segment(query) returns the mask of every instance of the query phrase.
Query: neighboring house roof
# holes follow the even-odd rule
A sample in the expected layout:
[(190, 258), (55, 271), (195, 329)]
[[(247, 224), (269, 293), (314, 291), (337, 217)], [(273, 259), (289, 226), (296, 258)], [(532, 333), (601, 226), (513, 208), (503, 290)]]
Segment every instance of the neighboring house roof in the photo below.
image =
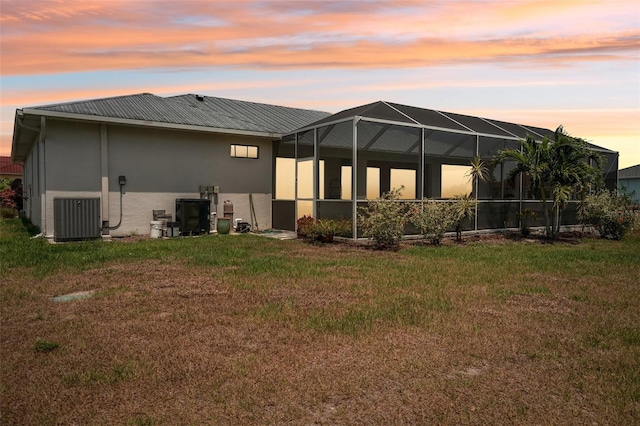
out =
[(20, 176), (23, 174), (23, 166), (19, 164), (13, 163), (11, 157), (5, 156), (0, 156), (0, 176), (13, 176), (11, 175)]
[(330, 115), (326, 112), (241, 101), (190, 94), (170, 97), (162, 97), (147, 93), (58, 104), (31, 107), (16, 111), (16, 121), (12, 151), (12, 157), (17, 160), (23, 160), (34, 137), (36, 137), (40, 126), (40, 116), (123, 124), (246, 135), (278, 139), (284, 134)]
[[(361, 117), (402, 126), (421, 127), (432, 129), (437, 131), (474, 134), (490, 137), (517, 139), (523, 139), (529, 134), (536, 138), (553, 137), (555, 131), (534, 126), (512, 123), (491, 119), (415, 107), (382, 101), (372, 103), (345, 110), (321, 119), (297, 131), (303, 131), (325, 125), (329, 125), (350, 120), (356, 117)], [(593, 149), (608, 152), (614, 152), (590, 143), (589, 146)]]
[(618, 172), (618, 178), (621, 179), (640, 179), (640, 164), (637, 165), (621, 169)]

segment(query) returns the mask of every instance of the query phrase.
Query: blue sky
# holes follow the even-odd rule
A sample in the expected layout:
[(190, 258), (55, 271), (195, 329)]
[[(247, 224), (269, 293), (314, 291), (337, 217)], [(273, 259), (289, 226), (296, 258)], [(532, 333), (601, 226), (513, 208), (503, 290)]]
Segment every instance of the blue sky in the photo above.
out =
[(470, 1), (259, 1), (109, 1), (3, 0), (1, 6), (0, 155), (9, 155), (15, 108), (144, 92), (165, 95), (193, 93), (336, 112), (351, 107), (378, 100), (480, 116), (550, 128), (563, 124), (568, 133), (620, 152), (620, 167), (640, 164), (640, 2), (619, 0), (513, 1), (482, 0)]

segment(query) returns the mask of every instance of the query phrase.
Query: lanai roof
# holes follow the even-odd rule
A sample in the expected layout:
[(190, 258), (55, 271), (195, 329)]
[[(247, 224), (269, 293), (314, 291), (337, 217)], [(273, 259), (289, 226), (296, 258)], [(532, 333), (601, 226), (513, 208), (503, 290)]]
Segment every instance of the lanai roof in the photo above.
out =
[[(440, 132), (473, 135), (478, 135), (488, 138), (519, 140), (524, 138), (529, 134), (538, 140), (547, 137), (553, 137), (554, 130), (542, 128), (535, 126), (512, 123), (497, 120), (422, 108), (382, 101), (372, 103), (345, 110), (319, 120), (292, 133), (304, 132), (311, 129), (349, 121), (356, 117), (369, 121), (401, 126), (424, 128)], [(592, 149), (608, 152), (613, 151), (589, 143)]]

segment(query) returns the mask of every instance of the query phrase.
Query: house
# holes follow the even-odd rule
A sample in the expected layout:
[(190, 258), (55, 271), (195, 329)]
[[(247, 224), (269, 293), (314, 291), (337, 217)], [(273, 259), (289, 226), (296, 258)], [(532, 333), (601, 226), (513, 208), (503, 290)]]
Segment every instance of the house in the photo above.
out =
[(11, 157), (5, 156), (0, 156), (0, 179), (7, 179), (12, 182), (18, 179), (22, 179), (23, 170), (23, 166), (12, 161)]
[(619, 186), (619, 190), (623, 190), (628, 193), (634, 193), (633, 199), (636, 204), (640, 204), (640, 164), (637, 165), (621, 169), (618, 172)]
[[(281, 135), (330, 115), (324, 112), (193, 95), (162, 97), (145, 93), (133, 95), (27, 108), (16, 111), (12, 148), (12, 160), (24, 163), (24, 213), (48, 237), (55, 236), (55, 199), (99, 199), (99, 226), (102, 234), (117, 236), (149, 233), (154, 210), (164, 210), (168, 214), (175, 214), (176, 199), (211, 198), (211, 213), (221, 213), (225, 200), (233, 205), (234, 217), (248, 221), (255, 212), (254, 222), (262, 229), (271, 227), (271, 214), (273, 159), (273, 141), (281, 139)], [(249, 204), (251, 194), (253, 210)]]
[[(232, 205), (233, 215), (263, 228), (295, 229), (295, 219), (307, 214), (322, 218), (355, 218), (358, 207), (394, 187), (404, 186), (403, 199), (416, 201), (424, 197), (447, 198), (466, 192), (477, 194), (480, 202), (472, 229), (502, 229), (518, 226), (517, 213), (524, 207), (541, 210), (524, 177), (513, 183), (505, 178), (512, 164), (493, 166), (491, 181), (472, 187), (465, 175), (471, 158), (477, 155), (488, 161), (501, 148), (518, 146), (518, 141), (528, 134), (540, 139), (554, 132), (547, 129), (379, 101), (332, 114), (324, 112), (195, 95), (160, 97), (148, 93), (28, 108), (16, 111), (12, 151), (12, 160), (24, 163), (25, 215), (48, 236), (55, 236), (56, 227), (77, 219), (63, 208), (68, 200), (95, 200), (87, 207), (92, 223), (99, 221), (99, 233), (117, 236), (149, 233), (154, 210), (176, 215), (177, 199), (204, 199), (214, 217), (219, 217)], [(617, 186), (618, 153), (593, 145), (607, 160), (604, 172), (608, 187)], [(567, 208), (562, 223), (575, 223), (575, 208)]]

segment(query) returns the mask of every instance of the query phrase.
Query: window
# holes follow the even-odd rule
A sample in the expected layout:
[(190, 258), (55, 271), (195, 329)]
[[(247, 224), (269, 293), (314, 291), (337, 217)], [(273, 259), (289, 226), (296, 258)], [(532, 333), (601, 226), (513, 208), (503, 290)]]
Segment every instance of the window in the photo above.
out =
[(258, 146), (232, 144), (230, 149), (230, 153), (231, 157), (238, 158), (245, 158), (258, 159)]
[(392, 168), (390, 171), (390, 189), (399, 189), (404, 186), (400, 193), (400, 199), (416, 199), (416, 170), (410, 169), (398, 169)]
[(471, 179), (467, 178), (470, 168), (469, 166), (453, 165), (449, 165), (443, 164), (441, 167), (441, 198), (451, 198), (467, 194), (472, 194), (472, 186)]

